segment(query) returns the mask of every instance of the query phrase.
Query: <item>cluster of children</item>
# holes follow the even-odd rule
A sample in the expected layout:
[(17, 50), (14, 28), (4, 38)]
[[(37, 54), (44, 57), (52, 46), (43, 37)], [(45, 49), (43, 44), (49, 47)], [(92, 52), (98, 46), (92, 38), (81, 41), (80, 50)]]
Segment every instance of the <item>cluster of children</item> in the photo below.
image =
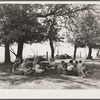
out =
[(33, 66), (29, 66), (28, 61), (28, 59), (25, 59), (22, 63), (20, 58), (17, 58), (14, 63), (12, 69), (12, 73), (19, 75), (31, 75), (35, 70), (35, 73), (40, 73), (44, 72), (43, 68), (42, 70), (39, 63), (39, 60), (36, 58), (33, 63)]
[[(14, 63), (12, 69), (12, 73), (19, 75), (31, 75), (33, 72), (38, 73), (43, 73), (47, 71), (49, 69), (53, 67), (47, 68), (48, 67), (45, 68), (41, 68), (44, 66), (41, 66), (40, 62), (37, 57), (33, 62), (33, 65), (31, 66), (29, 66), (28, 61), (28, 59), (25, 59), (22, 63), (20, 58), (17, 58)], [(57, 70), (58, 74), (64, 74), (78, 76), (85, 77), (87, 73), (91, 73), (91, 71), (87, 69), (86, 65), (85, 67), (81, 60), (78, 61), (74, 60), (70, 60), (69, 63), (65, 63), (64, 61), (60, 61), (62, 62), (57, 66)], [(51, 62), (51, 66), (54, 66), (52, 64)]]
[(60, 61), (62, 62), (58, 65), (57, 70), (58, 74), (64, 74), (71, 75), (84, 77), (88, 74), (92, 72), (83, 64), (81, 60), (78, 61), (74, 60), (70, 60), (68, 64), (67, 65), (64, 61)]

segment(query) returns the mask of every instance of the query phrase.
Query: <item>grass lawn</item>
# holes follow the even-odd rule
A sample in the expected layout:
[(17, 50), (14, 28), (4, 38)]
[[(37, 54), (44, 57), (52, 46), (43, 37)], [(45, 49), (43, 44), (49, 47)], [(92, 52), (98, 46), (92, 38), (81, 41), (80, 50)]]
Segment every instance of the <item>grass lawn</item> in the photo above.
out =
[(11, 73), (11, 69), (12, 65), (10, 64), (0, 64), (0, 89), (100, 89), (100, 61), (94, 60), (90, 60), (92, 61), (85, 61), (86, 66), (93, 71), (93, 74), (89, 77), (83, 78), (76, 76), (59, 75), (57, 75), (56, 71), (50, 72), (48, 74), (44, 75), (36, 75), (26, 76), (18, 75), (14, 75)]

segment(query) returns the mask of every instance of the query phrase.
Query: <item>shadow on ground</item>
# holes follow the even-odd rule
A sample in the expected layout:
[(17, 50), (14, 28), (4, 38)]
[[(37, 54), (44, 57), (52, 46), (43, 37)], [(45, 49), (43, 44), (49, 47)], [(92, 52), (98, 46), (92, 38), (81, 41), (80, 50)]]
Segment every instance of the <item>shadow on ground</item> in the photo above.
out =
[[(40, 74), (41, 75), (37, 74), (34, 74), (30, 76), (17, 75), (13, 75), (11, 72), (11, 68), (12, 64), (8, 65), (7, 63), (7, 65), (3, 64), (0, 64), (0, 82), (9, 83), (12, 85), (19, 85), (27, 82), (30, 83), (36, 81), (37, 81), (36, 83), (36, 84), (40, 84), (42, 83), (40, 81), (42, 80), (47, 80), (45, 81), (51, 82), (55, 84), (56, 83), (61, 84), (66, 83), (64, 84), (69, 84), (69, 86), (66, 86), (66, 85), (62, 88), (65, 89), (83, 89), (85, 88), (81, 86), (89, 87), (92, 88), (90, 87), (100, 88), (100, 87), (92, 82), (92, 80), (98, 80), (100, 76), (100, 69), (99, 65), (93, 64), (95, 65), (91, 64), (87, 64), (88, 68), (93, 69), (91, 70), (95, 72), (94, 73), (91, 77), (82, 79), (80, 77), (76, 76), (59, 75), (57, 75), (56, 71), (52, 71), (47, 74), (42, 74), (44, 75)], [(39, 82), (38, 80), (40, 80)]]

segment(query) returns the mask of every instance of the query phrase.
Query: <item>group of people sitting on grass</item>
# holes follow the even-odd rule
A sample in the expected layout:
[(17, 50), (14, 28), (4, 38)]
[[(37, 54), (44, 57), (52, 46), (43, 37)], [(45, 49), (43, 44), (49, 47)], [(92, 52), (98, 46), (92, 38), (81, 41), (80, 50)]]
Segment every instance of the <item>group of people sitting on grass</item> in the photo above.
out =
[(86, 75), (90, 75), (91, 73), (91, 72), (82, 62), (82, 60), (76, 61), (78, 60), (70, 60), (69, 63), (65, 63), (64, 61), (60, 61), (62, 62), (58, 65), (57, 70), (58, 74), (64, 74), (76, 76), (85, 77)]
[(14, 63), (12, 69), (12, 73), (18, 75), (31, 75), (34, 71), (36, 73), (40, 73), (44, 72), (44, 70), (40, 68), (39, 62), (40, 63), (38, 59), (36, 58), (33, 62), (33, 66), (29, 66), (28, 61), (28, 59), (26, 59), (22, 62), (20, 58), (17, 58)]
[[(16, 74), (17, 75), (31, 75), (33, 73), (43, 73), (47, 72), (48, 69), (52, 68), (52, 67), (49, 67), (51, 66), (55, 66), (51, 63), (51, 65), (47, 67), (42, 66), (44, 65), (41, 66), (41, 64), (39, 60), (37, 59), (39, 58), (34, 59), (33, 64), (32, 66), (29, 66), (28, 61), (28, 59), (26, 59), (22, 62), (20, 58), (17, 58), (14, 63), (12, 69), (12, 73)], [(64, 74), (78, 76), (85, 77), (88, 72), (89, 74), (90, 70), (88, 70), (86, 66), (84, 66), (81, 60), (77, 61), (75, 60), (71, 60), (67, 63), (63, 62), (65, 61), (60, 61), (62, 62), (55, 67), (53, 67), (54, 68), (52, 69), (56, 69), (57, 73), (60, 74)]]

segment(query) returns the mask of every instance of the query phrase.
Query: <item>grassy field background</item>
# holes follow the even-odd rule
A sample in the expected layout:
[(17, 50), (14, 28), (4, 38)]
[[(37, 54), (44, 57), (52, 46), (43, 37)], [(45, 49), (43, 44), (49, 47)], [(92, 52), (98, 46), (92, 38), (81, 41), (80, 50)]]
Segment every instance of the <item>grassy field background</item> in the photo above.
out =
[[(45, 75), (34, 75), (34, 74), (30, 76), (14, 75), (11, 73), (12, 64), (0, 64), (0, 88), (3, 89), (100, 89), (100, 60), (85, 60), (85, 64), (91, 71), (92, 69), (93, 74), (91, 76), (84, 78), (83, 78), (76, 76), (59, 75), (58, 76), (56, 71), (52, 71)], [(56, 61), (57, 63), (61, 61)]]

